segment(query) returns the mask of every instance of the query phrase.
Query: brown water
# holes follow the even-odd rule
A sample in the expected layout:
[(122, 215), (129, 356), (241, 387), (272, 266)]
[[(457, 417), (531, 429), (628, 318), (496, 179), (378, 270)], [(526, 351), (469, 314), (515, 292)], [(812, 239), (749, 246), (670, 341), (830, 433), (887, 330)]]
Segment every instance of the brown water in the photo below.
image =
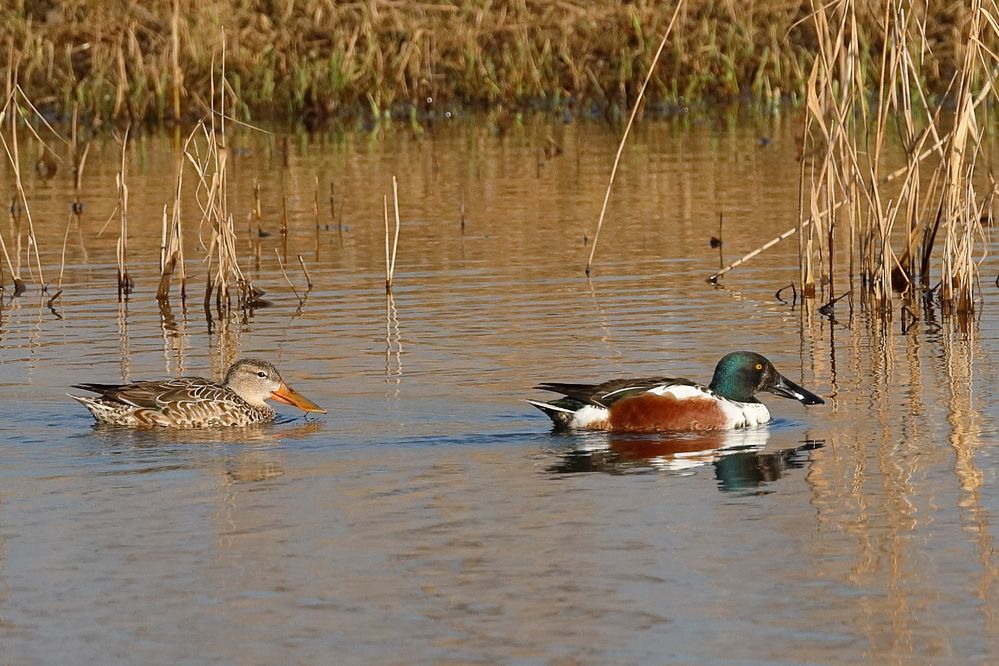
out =
[[(162, 314), (154, 299), (161, 207), (172, 199), (175, 146), (172, 136), (140, 136), (129, 146), (130, 263), (138, 287), (126, 304), (117, 303), (114, 272), (116, 224), (97, 237), (112, 209), (119, 148), (110, 140), (95, 143), (87, 164), (83, 242), (70, 230), (62, 297), (49, 306), (37, 290), (3, 301), (0, 323), (0, 659), (5, 663), (612, 662), (994, 662), (999, 651), (999, 595), (996, 391), (999, 375), (993, 262), (983, 266), (985, 302), (968, 335), (932, 311), (905, 333), (842, 301), (832, 318), (773, 297), (797, 275), (794, 239), (729, 275), (721, 288), (704, 283), (720, 258), (707, 242), (724, 212), (725, 257), (734, 258), (794, 225), (797, 203), (796, 120), (775, 118), (643, 123), (625, 152), (591, 282), (582, 275), (618, 132), (596, 124), (531, 124), (500, 137), (482, 122), (455, 122), (418, 135), (404, 128), (275, 138), (241, 129), (232, 140), (231, 204), (241, 233), (253, 203), (252, 182), (261, 182), (265, 229), (259, 269), (242, 237), (244, 267), (274, 305), (208, 322), (200, 303), (202, 272), (193, 194), (185, 209), (193, 298)], [(536, 382), (666, 374), (706, 381), (721, 354), (739, 347), (763, 352), (787, 375), (828, 399), (813, 409), (767, 395), (775, 421), (754, 431), (693, 438), (550, 434), (548, 420), (525, 402)], [(294, 387), (331, 411), (315, 420), (286, 409), (276, 425), (228, 432), (140, 432), (95, 428), (87, 411), (64, 395), (71, 383), (219, 373), (232, 358), (251, 355), (271, 358)], [(48, 182), (32, 174), (28, 186), (47, 281), (57, 276), (71, 190), (65, 168)], [(398, 175), (402, 220), (394, 299), (385, 299), (382, 201)], [(305, 291), (295, 255), (305, 258), (315, 285), (300, 308), (277, 265), (282, 194), (287, 195), (289, 277)], [(327, 194), (333, 181), (343, 232), (330, 219)], [(313, 209), (318, 180), (321, 226), (317, 235)], [(545, 160), (548, 137), (563, 153)]]

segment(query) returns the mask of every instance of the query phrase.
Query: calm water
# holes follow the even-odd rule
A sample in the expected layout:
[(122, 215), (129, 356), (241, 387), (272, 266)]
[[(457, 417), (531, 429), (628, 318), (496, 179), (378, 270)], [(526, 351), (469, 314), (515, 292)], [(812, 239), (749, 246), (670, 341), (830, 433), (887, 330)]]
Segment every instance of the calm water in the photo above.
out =
[[(883, 324), (842, 300), (833, 318), (775, 299), (774, 291), (796, 279), (796, 241), (786, 242), (712, 287), (704, 281), (720, 260), (708, 243), (724, 213), (725, 258), (734, 258), (794, 225), (797, 203), (796, 119), (789, 116), (758, 120), (643, 124), (624, 156), (591, 282), (582, 274), (618, 133), (602, 125), (533, 123), (499, 136), (484, 123), (454, 123), (419, 135), (399, 127), (373, 132), (272, 136), (241, 130), (233, 136), (230, 194), (245, 269), (273, 305), (209, 322), (200, 303), (203, 279), (193, 178), (188, 172), (185, 219), (192, 298), (162, 313), (154, 299), (162, 207), (171, 200), (177, 154), (173, 135), (140, 136), (127, 148), (131, 265), (138, 288), (122, 305), (115, 292), (116, 222), (98, 235), (112, 211), (119, 147), (108, 138), (94, 143), (85, 172), (83, 234), (70, 227), (61, 299), (33, 291), (11, 300), (8, 271), (0, 321), (0, 655), (2, 663), (585, 662), (860, 662), (994, 663), (999, 651), (997, 336), (993, 261), (983, 265), (985, 303), (967, 335), (932, 311), (903, 334), (900, 321)], [(536, 382), (666, 374), (708, 381), (717, 358), (737, 347), (762, 351), (789, 377), (828, 398), (819, 408), (766, 396), (776, 421), (754, 431), (693, 437), (552, 435), (546, 418), (525, 402)], [(193, 374), (217, 376), (237, 356), (269, 357), (294, 387), (331, 411), (309, 419), (285, 408), (276, 425), (226, 432), (134, 432), (94, 427), (87, 411), (64, 396), (70, 384)], [(27, 184), (47, 281), (57, 277), (72, 185), (64, 166), (51, 181), (32, 174)], [(382, 203), (398, 175), (402, 222), (394, 299), (385, 299)], [(258, 267), (245, 233), (255, 179), (261, 184), (264, 230)], [(314, 285), (301, 306), (280, 272), (275, 251), (287, 253), (290, 279), (305, 292), (296, 256), (306, 260)], [(289, 237), (279, 234), (283, 196), (287, 201)], [(335, 183), (336, 220), (330, 219), (329, 182)], [(0, 181), (0, 196), (11, 200), (10, 174)], [(11, 247), (14, 229), (5, 218), (0, 229)]]

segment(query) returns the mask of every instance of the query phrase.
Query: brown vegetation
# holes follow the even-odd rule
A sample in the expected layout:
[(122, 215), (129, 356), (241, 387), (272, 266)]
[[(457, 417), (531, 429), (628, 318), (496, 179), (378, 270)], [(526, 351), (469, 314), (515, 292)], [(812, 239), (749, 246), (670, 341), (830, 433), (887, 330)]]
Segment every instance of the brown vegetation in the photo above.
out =
[[(801, 294), (809, 299), (820, 295), (829, 302), (819, 310), (829, 313), (836, 302), (851, 293), (890, 317), (896, 293), (901, 296), (900, 310), (913, 316), (924, 302), (938, 301), (945, 311), (965, 320), (975, 309), (979, 263), (988, 252), (983, 223), (989, 216), (997, 192), (995, 174), (978, 160), (983, 156), (992, 107), (999, 99), (995, 78), (999, 75), (999, 4), (994, 0), (976, 0), (960, 5), (961, 15), (952, 66), (943, 95), (929, 86), (928, 71), (939, 73), (932, 32), (939, 19), (927, 6), (898, 0), (882, 3), (876, 63), (869, 62), (870, 31), (863, 27), (861, 2), (848, 0), (825, 4), (813, 0), (812, 20), (819, 52), (812, 65), (805, 92), (806, 109), (802, 134), (800, 224), (711, 276), (711, 282), (797, 231), (799, 241)], [(842, 296), (835, 296), (836, 261), (846, 255), (850, 288)], [(901, 146), (905, 165), (889, 172), (885, 165), (889, 146)], [(938, 282), (931, 285), (932, 263), (939, 262)]]
[[(89, 118), (138, 120), (203, 117), (211, 105), (212, 54), (217, 54), (221, 29), (226, 33), (228, 78), (239, 102), (233, 114), (242, 118), (266, 116), (316, 118), (365, 112), (378, 116), (394, 109), (406, 114), (451, 105), (559, 106), (571, 99), (613, 112), (630, 107), (675, 7), (675, 2), (597, 0), (593, 2), (543, 2), (528, 0), (426, 2), (305, 0), (287, 3), (210, 0), (145, 3), (134, 0), (15, 0), (0, 7), (0, 27), (9, 40), (0, 51), (0, 67), (17, 69), (22, 86), (46, 108), (69, 115), (75, 107)], [(671, 41), (651, 80), (646, 102), (656, 108), (682, 107), (697, 101), (748, 95), (765, 100), (804, 92), (820, 41), (809, 0), (691, 0), (683, 5)], [(963, 58), (962, 34), (972, 12), (967, 3), (944, 0), (914, 2), (934, 19), (923, 24), (928, 52), (918, 74), (927, 93), (943, 91)], [(880, 3), (858, 3), (854, 10), (857, 55), (866, 75), (875, 75), (882, 47)]]

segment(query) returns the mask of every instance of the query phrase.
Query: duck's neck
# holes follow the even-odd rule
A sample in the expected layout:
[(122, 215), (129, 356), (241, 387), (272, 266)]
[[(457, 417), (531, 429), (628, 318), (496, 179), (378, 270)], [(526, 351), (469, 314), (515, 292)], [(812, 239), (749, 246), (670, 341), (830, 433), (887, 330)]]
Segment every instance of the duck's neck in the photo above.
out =
[(737, 377), (728, 374), (720, 373), (716, 371), (709, 388), (717, 394), (730, 400), (746, 403), (754, 403), (758, 402), (751, 391), (747, 391)]
[(274, 410), (262, 399), (257, 399), (252, 396), (248, 396), (244, 394), (231, 385), (225, 384), (226, 388), (228, 389), (246, 403), (252, 407), (259, 410), (266, 410), (273, 412)]

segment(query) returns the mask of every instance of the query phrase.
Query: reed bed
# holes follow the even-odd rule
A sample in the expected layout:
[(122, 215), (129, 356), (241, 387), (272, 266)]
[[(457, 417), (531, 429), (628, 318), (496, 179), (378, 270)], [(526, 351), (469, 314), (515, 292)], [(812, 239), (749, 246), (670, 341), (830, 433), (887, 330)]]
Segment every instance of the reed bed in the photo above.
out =
[[(936, 19), (918, 4), (894, 0), (883, 5), (876, 99), (869, 99), (857, 25), (858, 3), (852, 0), (823, 4), (815, 0), (813, 18), (820, 45), (806, 92), (807, 108), (803, 129), (801, 259), (800, 285), (803, 295), (835, 298), (836, 238), (847, 239), (848, 276), (861, 297), (890, 315), (897, 293), (910, 312), (917, 312), (921, 302), (937, 297), (945, 312), (967, 315), (974, 311), (978, 263), (987, 248), (981, 222), (994, 189), (982, 196), (983, 170), (978, 167), (988, 100), (997, 101), (994, 79), (999, 69), (999, 55), (983, 45), (999, 41), (999, 8), (994, 0), (971, 0), (961, 31), (960, 63), (947, 84), (947, 107), (935, 102), (925, 85), (924, 69), (935, 58), (927, 27)], [(902, 146), (903, 166), (890, 174), (894, 182), (886, 188), (886, 154), (891, 143)], [(932, 286), (933, 273), (940, 281)]]
[(179, 289), (182, 301), (186, 299), (186, 267), (184, 259), (183, 242), (183, 234), (181, 214), (181, 201), (183, 189), (183, 171), (184, 163), (183, 158), (177, 158), (175, 195), (169, 218), (166, 204), (163, 208), (160, 254), (160, 277), (155, 298), (162, 304), (168, 301), (171, 284), (174, 273), (178, 271)]
[[(200, 121), (189, 136), (184, 152), (187, 161), (193, 167), (197, 180), (195, 196), (202, 214), (199, 226), (199, 236), (205, 249), (206, 279), (204, 306), (207, 315), (210, 311), (212, 298), (220, 315), (235, 305), (242, 308), (250, 307), (262, 293), (254, 289), (239, 265), (234, 218), (229, 209), (228, 181), (227, 112), (235, 102), (235, 95), (226, 79), (226, 56), (225, 37), (223, 33), (219, 86), (212, 78), (210, 113), (207, 121)], [(209, 240), (205, 245), (203, 231), (207, 225)]]
[[(12, 172), (15, 192), (9, 207), (10, 220), (14, 235), (14, 257), (12, 261), (7, 245), (0, 233), (0, 246), (14, 283), (14, 296), (20, 296), (28, 287), (22, 276), (22, 249), (29, 275), (39, 286), (44, 293), (47, 289), (28, 198), (23, 185), (19, 128), (27, 128), (31, 139), (37, 143), (43, 157), (38, 163), (47, 165), (55, 161), (50, 148), (33, 127), (33, 119), (46, 128), (57, 138), (63, 139), (43, 117), (19, 84), (16, 69), (7, 69), (7, 93), (4, 104), (0, 111), (0, 140)], [(32, 270), (32, 257), (36, 263)]]
[[(995, 178), (984, 155), (984, 131), (989, 125), (989, 110), (999, 99), (995, 78), (999, 75), (999, 4), (994, 0), (975, 0), (960, 7), (958, 61), (941, 96), (934, 96), (925, 73), (940, 64), (931, 30), (940, 17), (930, 14), (930, 5), (894, 0), (881, 4), (880, 32), (873, 35), (882, 46), (876, 63), (868, 60), (866, 44), (872, 36), (861, 31), (861, 3), (847, 0), (824, 4), (815, 0), (811, 17), (818, 40), (818, 52), (809, 75), (802, 135), (799, 224), (709, 277), (712, 282), (786, 238), (798, 233), (801, 294), (807, 298), (820, 296), (828, 302), (819, 310), (826, 315), (848, 293), (890, 317), (896, 306), (903, 312), (903, 327), (918, 317), (921, 304), (939, 302), (944, 312), (964, 320), (975, 311), (979, 264), (988, 250), (982, 222), (989, 217), (996, 192)], [(892, 146), (901, 146), (903, 166), (889, 172), (887, 154)], [(850, 287), (838, 297), (834, 279), (845, 272)], [(870, 95), (872, 76), (877, 96)]]
[[(170, 120), (202, 116), (211, 106), (214, 47), (220, 26), (232, 37), (228, 61), (238, 117), (293, 116), (307, 121), (364, 113), (378, 118), (391, 111), (404, 118), (457, 105), (523, 108), (584, 104), (616, 116), (631, 106), (677, 2), (598, 0), (589, 3), (457, 0), (437, 3), (374, 0), (353, 3), (307, 0), (291, 3), (248, 3), (214, 0), (137, 3), (126, 0), (53, 0), (44, 4), (15, 0), (0, 7), (0, 25), (11, 46), (0, 58), (20, 63), (22, 83), (51, 109), (68, 115), (73, 108), (96, 123), (115, 119)], [(658, 110), (681, 109), (695, 102), (747, 96), (769, 101), (786, 94), (803, 95), (820, 43), (809, 0), (689, 0), (678, 15), (675, 35), (649, 85), (648, 100)], [(967, 4), (948, 0), (925, 0), (916, 4), (935, 19), (924, 25), (926, 41), (933, 44), (934, 64), (921, 72), (926, 91), (944, 91), (963, 56), (960, 31), (971, 11)], [(870, 75), (877, 56), (881, 2), (855, 6), (858, 54)]]

